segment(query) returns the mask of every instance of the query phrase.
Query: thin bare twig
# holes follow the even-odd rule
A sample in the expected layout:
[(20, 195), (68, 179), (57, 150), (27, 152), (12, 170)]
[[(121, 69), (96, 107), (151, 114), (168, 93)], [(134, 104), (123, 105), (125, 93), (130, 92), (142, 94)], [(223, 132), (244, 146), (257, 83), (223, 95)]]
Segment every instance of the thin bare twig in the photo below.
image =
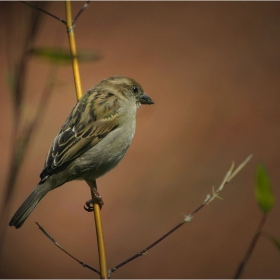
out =
[(74, 18), (72, 22), (72, 25), (75, 25), (75, 21), (76, 22), (78, 18), (81, 14), (89, 5), (89, 2), (91, 1), (86, 1), (86, 2)]
[(23, 3), (42, 12), (58, 20), (64, 24), (66, 24), (66, 21), (50, 13), (45, 10), (40, 8), (25, 1), (20, 1)]
[(150, 249), (168, 236), (173, 232), (178, 229), (186, 223), (191, 221), (194, 215), (195, 214), (199, 211), (205, 206), (207, 205), (216, 198), (219, 198), (218, 194), (220, 193), (220, 192), (229, 181), (239, 172), (240, 172), (249, 161), (252, 157), (252, 155), (250, 155), (244, 162), (240, 164), (234, 172), (233, 171), (234, 165), (233, 163), (226, 175), (220, 187), (215, 192), (213, 188), (212, 196), (208, 194), (206, 198), (203, 203), (192, 212), (189, 215), (185, 216), (184, 220), (157, 240), (143, 250), (134, 255), (121, 263), (114, 267), (108, 271), (108, 277), (110, 277), (112, 273), (124, 265), (137, 258), (145, 254)]
[(150, 249), (156, 245), (172, 233), (186, 223), (185, 219), (184, 221), (175, 226), (174, 228), (169, 231), (157, 240), (141, 251), (124, 261), (113, 268), (111, 268), (108, 272), (108, 276), (110, 279), (111, 274), (121, 267), (135, 259), (147, 253), (149, 249)]
[(50, 241), (61, 250), (69, 256), (80, 264), (84, 267), (88, 268), (93, 271), (100, 275), (100, 272), (94, 268), (90, 266), (79, 260), (69, 253), (64, 249), (62, 248), (60, 244), (56, 242), (54, 238), (47, 233), (41, 225), (37, 222), (35, 222), (38, 226), (39, 228)]
[[(223, 180), (221, 185), (218, 190), (214, 191), (214, 188), (212, 194), (207, 196), (203, 203), (188, 215), (186, 215), (183, 221), (178, 224), (161, 237), (151, 244), (144, 249), (137, 253), (131, 257), (112, 268), (108, 272), (108, 276), (110, 279), (111, 274), (121, 267), (135, 259), (147, 253), (149, 249), (150, 249), (156, 245), (172, 233), (188, 222), (190, 222), (193, 218), (193, 216), (205, 206), (207, 205), (216, 198), (219, 198), (218, 194), (224, 187), (236, 174), (242, 170), (252, 157), (251, 154), (244, 162), (240, 164), (233, 173), (234, 163), (231, 167)], [(68, 255), (81, 264), (85, 267), (87, 267), (91, 269), (100, 275), (98, 271), (86, 265), (74, 257), (61, 247), (37, 222), (36, 223), (43, 232), (51, 241)]]

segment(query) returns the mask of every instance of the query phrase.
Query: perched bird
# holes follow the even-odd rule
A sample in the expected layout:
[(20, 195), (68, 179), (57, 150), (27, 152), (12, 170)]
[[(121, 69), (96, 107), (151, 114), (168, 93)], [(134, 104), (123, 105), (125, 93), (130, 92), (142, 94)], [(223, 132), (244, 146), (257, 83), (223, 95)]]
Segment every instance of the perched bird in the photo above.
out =
[(96, 188), (95, 180), (116, 166), (124, 156), (135, 134), (136, 122), (136, 110), (143, 104), (154, 104), (151, 98), (145, 94), (144, 90), (135, 80), (122, 76), (114, 76), (103, 80), (87, 92), (82, 97), (76, 104), (62, 127), (55, 138), (51, 146), (47, 155), (43, 170), (40, 176), (41, 180), (37, 186), (16, 212), (8, 225), (18, 228), (22, 225), (42, 198), (50, 191), (72, 180), (84, 180), (89, 184), (91, 188)]

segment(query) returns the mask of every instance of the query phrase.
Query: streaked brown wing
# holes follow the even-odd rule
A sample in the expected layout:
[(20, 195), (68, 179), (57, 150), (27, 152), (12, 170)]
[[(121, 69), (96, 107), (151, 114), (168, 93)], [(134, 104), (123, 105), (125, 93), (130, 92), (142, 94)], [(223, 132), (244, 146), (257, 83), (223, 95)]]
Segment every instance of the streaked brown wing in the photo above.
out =
[(118, 110), (120, 105), (118, 99), (113, 94), (104, 92), (96, 94), (95, 92), (90, 91), (84, 95), (80, 101), (76, 104), (68, 118), (54, 140), (46, 158), (44, 169), (40, 176), (43, 181), (45, 179), (50, 175), (53, 170), (74, 159), (81, 155), (101, 141), (105, 136), (118, 127), (118, 121), (119, 115)]

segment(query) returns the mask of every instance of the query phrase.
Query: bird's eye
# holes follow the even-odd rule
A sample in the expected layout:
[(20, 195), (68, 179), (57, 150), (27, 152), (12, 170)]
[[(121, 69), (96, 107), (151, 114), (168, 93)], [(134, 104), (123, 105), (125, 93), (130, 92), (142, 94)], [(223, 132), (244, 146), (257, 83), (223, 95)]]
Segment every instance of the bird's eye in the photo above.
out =
[(136, 93), (138, 92), (138, 88), (135, 86), (133, 86), (133, 92)]

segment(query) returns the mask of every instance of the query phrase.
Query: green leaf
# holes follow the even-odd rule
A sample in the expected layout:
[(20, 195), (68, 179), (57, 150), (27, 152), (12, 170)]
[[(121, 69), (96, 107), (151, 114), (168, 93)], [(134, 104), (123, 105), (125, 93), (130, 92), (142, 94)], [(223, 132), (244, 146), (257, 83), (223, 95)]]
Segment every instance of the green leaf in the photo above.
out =
[[(55, 63), (64, 64), (70, 64), (72, 61), (73, 56), (71, 55), (69, 51), (61, 50), (63, 49), (53, 48), (37, 48), (35, 49), (31, 49), (29, 52), (30, 55), (36, 56), (44, 59), (49, 60)], [(96, 53), (92, 51), (82, 51), (77, 54), (77, 58), (78, 58), (80, 62), (95, 61), (100, 59), (102, 57)]]
[(270, 179), (264, 165), (263, 164), (259, 164), (257, 168), (256, 185), (256, 198), (259, 205), (261, 209), (265, 214), (269, 212), (273, 206), (275, 201), (275, 198), (272, 191), (272, 186), (270, 180)]

